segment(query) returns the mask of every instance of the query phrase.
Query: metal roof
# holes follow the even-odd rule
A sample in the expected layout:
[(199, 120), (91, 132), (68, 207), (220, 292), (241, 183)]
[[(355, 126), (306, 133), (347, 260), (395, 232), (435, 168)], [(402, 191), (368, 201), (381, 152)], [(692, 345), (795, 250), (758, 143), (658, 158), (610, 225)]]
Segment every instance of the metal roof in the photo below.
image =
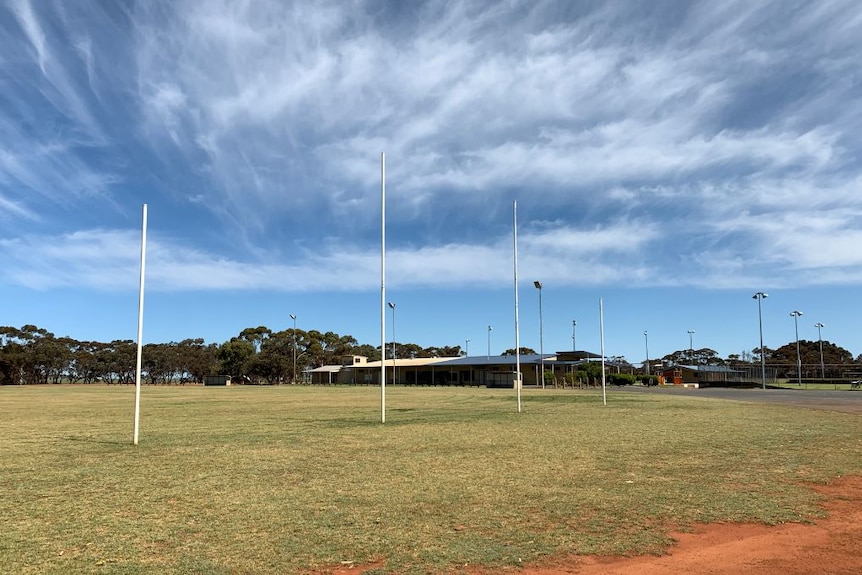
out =
[[(499, 365), (510, 365), (514, 366), (516, 363), (516, 355), (504, 355), (502, 356), (473, 356), (451, 359), (442, 363), (445, 366), (476, 366)], [(557, 356), (553, 354), (545, 354), (544, 356), (537, 354), (527, 354), (519, 356), (521, 364), (528, 364), (541, 363), (541, 358), (544, 357), (545, 363), (549, 363)]]
[[(737, 373), (738, 371), (726, 366), (714, 365), (683, 365), (681, 364), (674, 367), (689, 369), (695, 371), (722, 373)], [(673, 369), (673, 367), (665, 368), (663, 370)]]

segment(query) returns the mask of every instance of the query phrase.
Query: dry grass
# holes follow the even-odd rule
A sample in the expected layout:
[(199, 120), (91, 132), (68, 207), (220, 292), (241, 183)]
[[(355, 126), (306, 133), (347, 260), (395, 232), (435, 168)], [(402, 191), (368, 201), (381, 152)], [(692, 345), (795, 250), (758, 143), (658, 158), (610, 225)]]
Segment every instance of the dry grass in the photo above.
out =
[(144, 387), (140, 446), (131, 446), (133, 387), (54, 386), (0, 389), (2, 449), (0, 516), (0, 563), (8, 573), (300, 573), (348, 562), (384, 561), (381, 571), (440, 572), (468, 564), (516, 565), (553, 554), (658, 552), (666, 541), (664, 528), (714, 520), (800, 521), (818, 514), (815, 495), (800, 483), (862, 473), (862, 418), (852, 415), (645, 394), (610, 394), (607, 408), (595, 392), (525, 390), (525, 413), (516, 414), (512, 391), (447, 388), (388, 388), (387, 424), (380, 425), (378, 388), (158, 388)]

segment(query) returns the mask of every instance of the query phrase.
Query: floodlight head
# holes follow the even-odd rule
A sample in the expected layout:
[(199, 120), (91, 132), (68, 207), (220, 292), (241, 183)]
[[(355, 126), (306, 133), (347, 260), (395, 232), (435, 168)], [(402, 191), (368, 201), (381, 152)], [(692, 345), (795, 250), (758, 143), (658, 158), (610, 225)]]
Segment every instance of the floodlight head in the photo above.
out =
[(757, 292), (751, 297), (754, 299), (761, 299), (769, 297), (767, 296), (769, 295), (763, 292)]
[(803, 313), (797, 310), (795, 310), (789, 314), (793, 317), (798, 317), (803, 315)]
[(289, 316), (292, 320), (296, 320), (297, 316), (294, 314), (290, 314)]
[(535, 288), (542, 290), (542, 285), (540, 281), (533, 281)]
[(393, 302), (388, 302), (388, 306), (392, 309), (394, 310), (396, 306), (395, 305)]
[(825, 326), (823, 323), (819, 322), (815, 324), (815, 327), (820, 328), (826, 327)]

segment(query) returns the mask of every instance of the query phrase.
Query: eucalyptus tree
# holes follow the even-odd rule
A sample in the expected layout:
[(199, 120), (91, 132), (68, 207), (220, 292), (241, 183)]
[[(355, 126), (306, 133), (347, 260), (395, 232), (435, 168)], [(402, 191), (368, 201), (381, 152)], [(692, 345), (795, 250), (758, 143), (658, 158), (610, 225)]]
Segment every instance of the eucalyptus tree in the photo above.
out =
[(221, 374), (229, 375), (238, 381), (242, 381), (243, 377), (249, 376), (252, 362), (256, 354), (256, 352), (253, 344), (247, 340), (236, 338), (232, 338), (231, 340), (222, 344), (216, 353), (216, 357), (219, 362), (219, 370)]

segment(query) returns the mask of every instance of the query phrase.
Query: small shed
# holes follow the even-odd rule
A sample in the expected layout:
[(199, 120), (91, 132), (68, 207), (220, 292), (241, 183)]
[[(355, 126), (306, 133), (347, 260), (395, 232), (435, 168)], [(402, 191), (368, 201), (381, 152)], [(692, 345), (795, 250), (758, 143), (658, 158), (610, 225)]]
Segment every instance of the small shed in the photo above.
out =
[(208, 376), (204, 376), (204, 386), (231, 386), (231, 376), (227, 375), (210, 375)]

